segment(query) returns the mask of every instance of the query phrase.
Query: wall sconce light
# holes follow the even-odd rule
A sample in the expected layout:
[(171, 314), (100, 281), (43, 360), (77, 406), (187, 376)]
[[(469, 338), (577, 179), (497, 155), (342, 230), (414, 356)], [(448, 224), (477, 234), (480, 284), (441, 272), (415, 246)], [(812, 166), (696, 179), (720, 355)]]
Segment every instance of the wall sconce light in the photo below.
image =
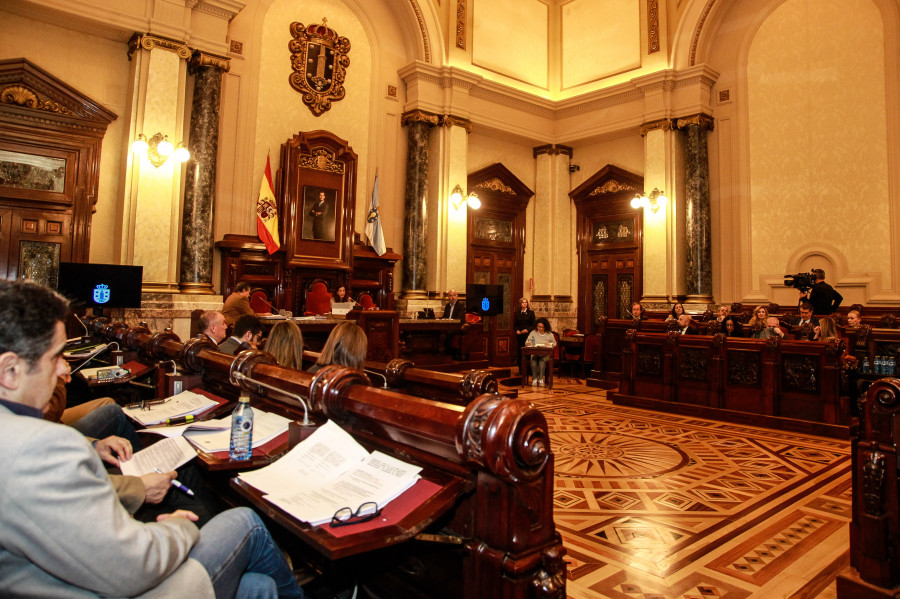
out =
[(473, 192), (470, 192), (467, 197), (463, 198), (463, 190), (459, 184), (457, 184), (451, 193), (450, 200), (454, 207), (457, 211), (464, 204), (466, 204), (473, 209), (479, 209), (481, 206), (481, 202), (477, 195)]
[(190, 159), (190, 151), (180, 142), (175, 147), (163, 134), (158, 132), (147, 141), (143, 133), (139, 134), (138, 139), (133, 142), (132, 147), (132, 151), (136, 154), (147, 157), (154, 166), (158, 168), (172, 155), (177, 162), (182, 163)]
[(635, 196), (631, 201), (631, 206), (634, 208), (638, 208), (642, 207), (646, 209), (650, 209), (655, 215), (658, 212), (660, 208), (666, 206), (668, 201), (664, 191), (660, 191), (658, 188), (654, 188), (652, 192), (648, 195), (636, 194)]

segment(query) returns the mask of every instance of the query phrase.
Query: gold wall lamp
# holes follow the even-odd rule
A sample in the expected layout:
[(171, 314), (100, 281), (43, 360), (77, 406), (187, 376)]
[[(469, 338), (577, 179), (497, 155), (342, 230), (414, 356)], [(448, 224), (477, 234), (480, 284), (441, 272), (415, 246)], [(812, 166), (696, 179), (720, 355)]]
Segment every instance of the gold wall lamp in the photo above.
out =
[(642, 207), (646, 209), (650, 209), (653, 214), (656, 214), (660, 208), (666, 206), (668, 201), (664, 191), (660, 191), (658, 188), (654, 188), (650, 194), (636, 194), (634, 198), (630, 201), (633, 208), (638, 208)]
[(158, 132), (147, 141), (143, 133), (139, 134), (138, 139), (134, 141), (131, 147), (133, 152), (141, 156), (146, 156), (154, 167), (158, 168), (172, 155), (178, 163), (183, 163), (190, 159), (190, 151), (180, 142), (175, 147), (163, 134)]
[(477, 195), (473, 192), (470, 192), (467, 197), (463, 196), (463, 190), (458, 183), (454, 188), (450, 196), (450, 200), (455, 209), (459, 210), (463, 204), (466, 204), (473, 209), (479, 209), (481, 206), (481, 202)]

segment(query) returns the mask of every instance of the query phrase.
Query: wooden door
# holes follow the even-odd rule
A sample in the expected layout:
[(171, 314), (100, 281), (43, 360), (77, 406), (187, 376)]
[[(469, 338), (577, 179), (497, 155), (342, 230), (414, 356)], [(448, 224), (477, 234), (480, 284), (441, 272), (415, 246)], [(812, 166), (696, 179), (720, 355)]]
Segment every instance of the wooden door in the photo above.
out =
[(579, 257), (578, 314), (578, 329), (588, 333), (594, 332), (600, 315), (610, 318), (628, 318), (632, 303), (642, 297), (642, 244), (643, 212), (630, 206), (631, 199), (644, 188), (642, 177), (616, 167), (607, 165), (569, 194), (576, 204), (577, 232), (576, 243)]
[(495, 317), (487, 317), (483, 325), (483, 332), (487, 357), (490, 363), (496, 365), (511, 365), (515, 359), (515, 339), (512, 321), (512, 312), (519, 296), (513, 301), (512, 296), (517, 283), (522, 284), (516, 277), (516, 261), (513, 251), (493, 251), (472, 248), (471, 282), (477, 284), (492, 284), (502, 286), (504, 290), (503, 299), (503, 311)]
[(629, 312), (634, 301), (641, 298), (635, 292), (636, 278), (636, 251), (621, 252), (603, 251), (590, 256), (586, 263), (585, 276), (578, 287), (586, 292), (585, 303), (590, 312), (590, 322), (595, 324), (602, 315), (608, 318), (629, 318)]
[(512, 366), (516, 359), (516, 347), (513, 326), (513, 313), (523, 292), (523, 271), (525, 228), (525, 210), (533, 192), (505, 167), (498, 163), (470, 174), (467, 179), (468, 192), (475, 192), (481, 201), (481, 209), (468, 211), (467, 283), (499, 284), (504, 288), (504, 312), (496, 317), (487, 317), (483, 325), (484, 350), (491, 365)]

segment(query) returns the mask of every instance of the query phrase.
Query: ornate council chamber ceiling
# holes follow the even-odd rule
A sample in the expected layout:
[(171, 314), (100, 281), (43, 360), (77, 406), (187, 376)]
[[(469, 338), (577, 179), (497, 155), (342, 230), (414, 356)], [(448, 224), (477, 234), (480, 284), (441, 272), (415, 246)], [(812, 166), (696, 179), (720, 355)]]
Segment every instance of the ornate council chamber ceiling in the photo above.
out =
[(536, 404), (548, 419), (555, 461), (554, 517), (567, 549), (568, 574), (567, 595), (574, 598), (665, 599), (808, 597), (827, 596), (837, 573), (848, 564), (848, 524), (851, 514), (849, 442), (615, 406), (606, 400), (606, 392), (582, 386), (574, 379), (558, 378), (554, 389), (523, 389), (519, 396)]

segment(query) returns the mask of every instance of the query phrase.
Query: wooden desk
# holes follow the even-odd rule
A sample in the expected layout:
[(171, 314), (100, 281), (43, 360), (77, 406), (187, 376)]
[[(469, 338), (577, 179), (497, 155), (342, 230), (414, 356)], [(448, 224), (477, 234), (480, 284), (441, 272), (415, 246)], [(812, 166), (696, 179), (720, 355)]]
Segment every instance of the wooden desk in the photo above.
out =
[[(342, 536), (299, 524), (257, 497), (252, 504), (269, 516), (274, 533), (288, 531), (282, 538), (299, 541), (291, 548), (303, 555), (349, 557), (329, 562), (337, 575), (356, 576), (362, 586), (373, 589), (381, 597), (431, 597), (435, 599), (518, 599), (535, 596), (565, 598), (566, 573), (565, 550), (553, 521), (553, 461), (546, 418), (528, 402), (486, 393), (462, 407), (371, 386), (363, 371), (328, 365), (314, 375), (275, 366), (267, 353), (248, 351), (232, 357), (219, 353), (211, 342), (197, 337), (182, 344), (174, 334), (124, 329), (107, 332), (120, 342), (160, 360), (176, 359), (182, 368), (202, 374), (204, 386), (219, 395), (233, 400), (238, 394), (233, 375), (238, 372), (255, 382), (240, 382), (254, 405), (280, 406), (298, 419), (304, 413), (292, 395), (307, 400), (311, 417), (330, 419), (346, 430), (368, 450), (376, 449), (423, 467), (423, 477), (441, 488), (395, 524)], [(251, 501), (231, 484), (226, 472), (207, 474), (209, 488), (231, 491), (222, 500)]]
[(546, 374), (547, 387), (552, 389), (553, 385), (554, 359), (554, 347), (534, 347), (522, 346), (522, 360), (521, 362), (522, 378), (521, 386), (526, 386), (530, 371), (530, 356), (549, 356), (549, 360), (547, 365)]
[(422, 478), (438, 488), (432, 495), (417, 505), (404, 505), (404, 496), (408, 496), (413, 489), (408, 490), (383, 508), (384, 518), (391, 519), (389, 511), (400, 509), (402, 515), (394, 521), (378, 527), (359, 527), (359, 532), (338, 536), (330, 534), (328, 524), (312, 526), (293, 517), (264, 499), (263, 495), (256, 489), (237, 478), (231, 479), (231, 487), (258, 510), (298, 537), (326, 558), (333, 560), (395, 545), (412, 539), (452, 507), (460, 494), (470, 491), (474, 486), (471, 481), (434, 469), (422, 471)]
[(400, 319), (400, 356), (418, 364), (448, 363), (453, 361), (452, 356), (446, 354), (445, 349), (448, 336), (461, 333), (462, 325), (458, 319)]

